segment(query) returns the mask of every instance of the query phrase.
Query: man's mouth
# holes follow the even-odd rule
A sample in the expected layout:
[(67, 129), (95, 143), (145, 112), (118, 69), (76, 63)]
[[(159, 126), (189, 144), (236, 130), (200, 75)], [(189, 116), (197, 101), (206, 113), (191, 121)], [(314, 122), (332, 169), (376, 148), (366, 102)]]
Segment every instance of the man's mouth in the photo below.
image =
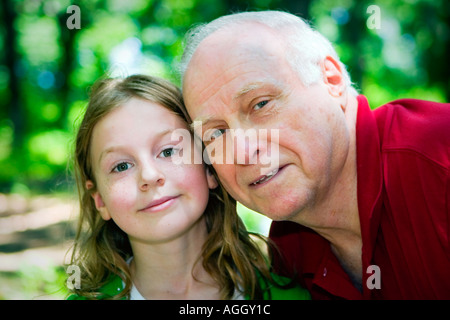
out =
[(250, 184), (252, 186), (258, 185), (268, 181), (271, 179), (279, 172), (280, 168), (277, 168), (271, 171), (267, 174), (260, 177), (255, 181)]

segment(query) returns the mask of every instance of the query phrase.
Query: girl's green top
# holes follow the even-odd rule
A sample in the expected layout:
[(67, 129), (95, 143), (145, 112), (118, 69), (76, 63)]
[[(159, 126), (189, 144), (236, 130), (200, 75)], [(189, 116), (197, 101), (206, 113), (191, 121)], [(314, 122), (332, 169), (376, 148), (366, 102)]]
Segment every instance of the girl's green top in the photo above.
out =
[[(280, 287), (271, 285), (270, 287), (267, 287), (267, 283), (260, 276), (259, 282), (264, 292), (263, 296), (263, 300), (310, 300), (311, 298), (309, 292), (303, 288), (298, 285), (285, 287), (280, 286)], [(121, 278), (117, 275), (112, 275), (110, 281), (99, 290), (102, 294), (99, 298), (100, 300), (104, 299), (108, 299), (120, 293), (123, 289), (123, 283)], [(274, 280), (278, 283), (282, 284), (289, 283), (289, 279), (276, 275), (272, 274)], [(88, 298), (74, 294), (73, 294), (68, 297), (68, 300), (86, 300)], [(247, 296), (245, 300), (249, 300)], [(123, 298), (124, 301), (127, 298)]]

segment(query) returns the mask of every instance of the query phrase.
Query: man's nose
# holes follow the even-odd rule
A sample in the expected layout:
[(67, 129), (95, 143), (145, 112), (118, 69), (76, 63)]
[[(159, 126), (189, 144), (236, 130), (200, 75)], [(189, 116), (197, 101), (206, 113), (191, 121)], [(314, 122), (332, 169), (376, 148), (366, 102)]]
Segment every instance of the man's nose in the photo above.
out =
[(242, 129), (235, 129), (233, 134), (234, 150), (234, 158), (235, 164), (249, 165), (254, 164), (258, 162), (259, 155), (262, 150), (260, 145), (259, 140), (256, 129), (251, 128), (246, 130)]

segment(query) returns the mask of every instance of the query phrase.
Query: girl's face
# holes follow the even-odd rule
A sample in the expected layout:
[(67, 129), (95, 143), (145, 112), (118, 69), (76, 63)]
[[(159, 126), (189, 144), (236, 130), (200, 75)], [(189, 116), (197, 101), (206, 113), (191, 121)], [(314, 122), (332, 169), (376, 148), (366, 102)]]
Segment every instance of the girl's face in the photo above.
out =
[[(97, 184), (92, 196), (103, 219), (107, 220), (112, 219), (129, 237), (131, 241), (136, 240), (148, 243), (161, 243), (181, 236), (193, 227), (201, 218), (208, 202), (210, 188), (215, 188), (217, 183), (212, 175), (207, 174), (203, 164), (180, 163), (171, 159), (181, 151), (199, 153), (201, 159), (201, 151), (194, 147), (193, 139), (172, 139), (172, 132), (177, 129), (187, 130), (187, 124), (179, 117), (160, 105), (144, 100), (133, 98), (123, 105), (112, 111), (99, 121), (94, 128), (91, 144), (91, 159)], [(87, 189), (94, 187), (93, 181), (86, 182)], [(199, 155), (193, 155), (198, 159)]]

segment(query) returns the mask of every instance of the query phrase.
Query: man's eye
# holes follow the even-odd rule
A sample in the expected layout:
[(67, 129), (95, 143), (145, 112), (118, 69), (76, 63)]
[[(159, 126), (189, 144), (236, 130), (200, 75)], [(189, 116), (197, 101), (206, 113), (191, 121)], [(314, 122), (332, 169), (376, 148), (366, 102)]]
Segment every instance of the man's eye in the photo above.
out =
[(210, 141), (213, 141), (218, 138), (225, 133), (225, 129), (217, 129), (213, 131), (210, 137)]
[(120, 163), (116, 166), (114, 167), (113, 171), (116, 172), (121, 172), (125, 171), (129, 169), (131, 165), (129, 163), (123, 162), (121, 163)]
[(269, 101), (268, 100), (264, 100), (256, 104), (253, 108), (253, 110), (258, 110), (264, 107)]

